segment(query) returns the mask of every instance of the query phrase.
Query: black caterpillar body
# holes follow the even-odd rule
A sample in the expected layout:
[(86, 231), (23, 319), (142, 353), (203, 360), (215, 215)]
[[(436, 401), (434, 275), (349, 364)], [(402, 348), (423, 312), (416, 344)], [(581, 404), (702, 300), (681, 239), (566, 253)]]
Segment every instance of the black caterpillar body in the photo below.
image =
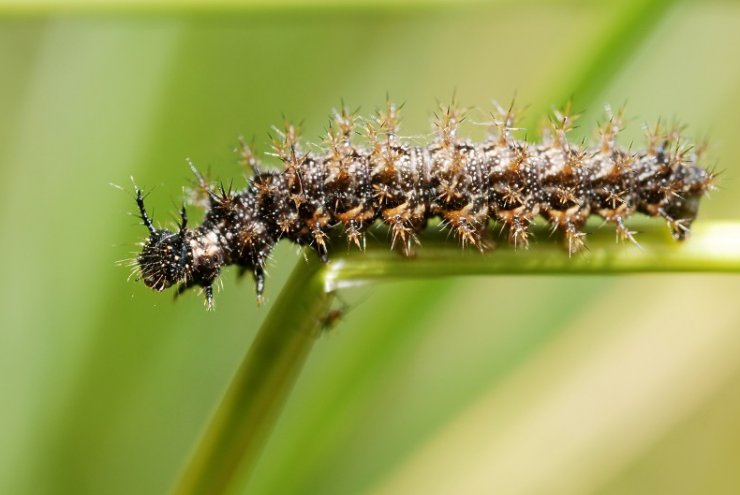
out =
[(498, 107), (488, 139), (478, 144), (456, 136), (463, 115), (452, 103), (436, 117), (434, 139), (426, 145), (414, 145), (398, 136), (398, 109), (393, 103), (363, 124), (363, 144), (353, 144), (359, 117), (343, 108), (336, 112), (321, 152), (306, 151), (300, 144), (297, 129), (289, 124), (273, 144), (275, 154), (285, 164), (282, 171), (262, 170), (251, 150), (242, 143), (240, 159), (254, 171), (247, 188), (238, 192), (213, 187), (192, 167), (209, 208), (201, 225), (190, 229), (183, 206), (178, 232), (155, 228), (145, 209), (142, 193), (138, 188), (136, 198), (142, 221), (151, 232), (135, 262), (146, 285), (158, 291), (179, 283), (178, 293), (194, 286), (203, 287), (209, 309), (213, 303), (212, 286), (223, 266), (234, 265), (254, 276), (259, 300), (264, 290), (264, 265), (274, 245), (283, 237), (299, 245), (311, 246), (324, 261), (328, 261), (327, 230), (341, 224), (349, 243), (363, 250), (366, 229), (378, 219), (389, 227), (391, 244), (408, 256), (430, 218), (438, 217), (463, 243), (484, 250), (491, 221), (503, 224), (512, 245), (527, 248), (530, 224), (538, 214), (562, 235), (569, 255), (585, 247), (583, 227), (589, 215), (597, 215), (615, 226), (618, 239), (636, 241), (623, 221), (635, 212), (665, 218), (675, 239), (684, 240), (697, 214), (700, 199), (712, 186), (714, 174), (697, 165), (702, 151), (682, 143), (678, 126), (664, 131), (659, 125), (649, 131), (645, 149), (634, 152), (617, 146), (616, 138), (621, 126), (621, 117), (610, 113), (593, 145), (573, 145), (565, 138), (575, 119), (567, 112), (556, 112), (538, 145), (513, 138), (515, 112)]

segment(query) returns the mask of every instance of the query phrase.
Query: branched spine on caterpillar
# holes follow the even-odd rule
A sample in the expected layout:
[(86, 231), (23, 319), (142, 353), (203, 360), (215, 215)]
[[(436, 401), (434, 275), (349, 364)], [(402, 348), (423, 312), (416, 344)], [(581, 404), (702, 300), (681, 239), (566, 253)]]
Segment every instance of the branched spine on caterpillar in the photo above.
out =
[(308, 152), (301, 145), (298, 128), (288, 124), (273, 142), (274, 154), (285, 164), (282, 171), (264, 170), (249, 146), (241, 142), (239, 160), (253, 171), (246, 190), (238, 191), (212, 187), (191, 164), (197, 183), (207, 200), (207, 212), (200, 226), (189, 227), (184, 207), (177, 232), (156, 228), (146, 211), (142, 193), (137, 187), (136, 198), (141, 220), (150, 233), (134, 263), (147, 286), (160, 291), (179, 283), (178, 294), (195, 285), (203, 288), (208, 308), (214, 307), (212, 286), (223, 266), (234, 265), (254, 276), (258, 301), (264, 292), (265, 264), (274, 245), (282, 238), (313, 249), (324, 262), (328, 261), (327, 230), (341, 224), (348, 243), (363, 251), (367, 229), (378, 219), (388, 226), (392, 246), (408, 256), (419, 242), (417, 235), (436, 216), (462, 243), (485, 251), (491, 221), (500, 223), (514, 247), (528, 247), (531, 223), (538, 214), (560, 233), (570, 256), (586, 247), (582, 228), (590, 215), (597, 215), (615, 226), (618, 240), (636, 242), (635, 233), (627, 229), (625, 219), (636, 212), (665, 218), (676, 240), (684, 240), (697, 213), (700, 199), (712, 186), (717, 175), (697, 165), (703, 151), (683, 143), (678, 125), (666, 130), (659, 124), (647, 132), (646, 149), (632, 153), (616, 144), (622, 125), (622, 112), (610, 112), (593, 145), (576, 145), (566, 139), (575, 119), (568, 109), (555, 113), (539, 144), (515, 139), (515, 115), (513, 105), (506, 109), (497, 106), (489, 137), (479, 144), (457, 136), (458, 127), (464, 116), (453, 102), (435, 117), (433, 141), (427, 145), (413, 145), (400, 137), (398, 107), (390, 102), (363, 126), (364, 142), (353, 143), (360, 118), (343, 106), (335, 114), (320, 152)]

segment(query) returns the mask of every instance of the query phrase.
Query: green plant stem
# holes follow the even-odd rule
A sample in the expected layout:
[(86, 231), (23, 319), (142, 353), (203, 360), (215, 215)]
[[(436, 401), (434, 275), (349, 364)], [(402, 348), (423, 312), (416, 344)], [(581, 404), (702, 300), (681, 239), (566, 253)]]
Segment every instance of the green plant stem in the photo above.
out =
[(695, 272), (740, 273), (740, 222), (705, 222), (697, 224), (689, 241), (681, 243), (672, 240), (664, 226), (653, 223), (645, 226), (638, 236), (640, 247), (630, 244), (616, 245), (612, 229), (597, 229), (588, 239), (590, 250), (571, 257), (555, 239), (549, 240), (541, 227), (536, 238), (542, 240), (528, 250), (515, 250), (498, 239), (499, 247), (483, 254), (471, 249), (461, 250), (457, 241), (434, 228), (424, 236), (415, 256), (409, 259), (389, 250), (383, 229), (374, 230), (365, 252), (346, 249), (343, 240), (334, 237), (333, 244), (337, 249), (331, 253), (331, 262), (324, 266), (312, 255), (307, 263), (299, 263), (275, 303), (237, 373), (174, 493), (180, 495), (224, 493), (238, 468), (251, 471), (315, 340), (321, 331), (323, 317), (329, 309), (334, 290), (364, 282), (446, 276), (508, 274), (621, 274), (641, 272)]
[(344, 252), (333, 255), (333, 262), (324, 269), (327, 289), (334, 289), (364, 281), (470, 275), (515, 274), (620, 274), (654, 272), (700, 272), (737, 273), (740, 269), (740, 222), (699, 222), (693, 227), (690, 240), (683, 242), (674, 241), (665, 227), (659, 223), (652, 222), (634, 226), (639, 232), (636, 236), (639, 246), (626, 241), (623, 245), (616, 244), (614, 229), (606, 227), (600, 230), (596, 224), (587, 239), (588, 250), (570, 256), (561, 244), (547, 239), (549, 232), (543, 227), (536, 228), (530, 249), (515, 249), (503, 239), (496, 239), (497, 248), (482, 255), (474, 249), (460, 250), (457, 240), (440, 231), (424, 237), (413, 258), (406, 260), (388, 250), (386, 242), (371, 241), (366, 253)]
[(247, 469), (253, 467), (308, 354), (321, 329), (321, 322), (331, 303), (333, 295), (326, 292), (323, 282), (324, 266), (315, 257), (306, 263), (299, 263), (275, 302), (250, 349), (244, 359), (173, 493), (180, 495), (203, 494), (224, 494), (238, 467), (243, 466)]

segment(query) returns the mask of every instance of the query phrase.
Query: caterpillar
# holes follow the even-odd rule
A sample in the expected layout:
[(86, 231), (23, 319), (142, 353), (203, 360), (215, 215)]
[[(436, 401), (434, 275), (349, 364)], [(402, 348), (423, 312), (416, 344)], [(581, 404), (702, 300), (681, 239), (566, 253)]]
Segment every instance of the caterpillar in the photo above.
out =
[(134, 186), (140, 219), (149, 232), (133, 265), (146, 286), (160, 292), (177, 284), (177, 294), (196, 286), (203, 288), (207, 308), (213, 309), (213, 285), (224, 266), (233, 265), (254, 277), (258, 302), (262, 300), (265, 282), (265, 264), (275, 244), (283, 237), (301, 246), (310, 246), (324, 262), (328, 262), (328, 230), (341, 225), (348, 244), (363, 251), (367, 229), (378, 220), (387, 225), (391, 247), (409, 257), (419, 242), (418, 235), (435, 217), (465, 245), (486, 251), (490, 223), (498, 223), (508, 234), (508, 241), (518, 248), (527, 248), (531, 234), (529, 228), (535, 217), (542, 217), (562, 238), (569, 256), (586, 248), (584, 225), (589, 216), (596, 215), (615, 227), (617, 240), (638, 243), (624, 221), (635, 212), (665, 219), (675, 240), (685, 239), (697, 214), (701, 197), (712, 188), (717, 174), (698, 165), (704, 149), (683, 142), (682, 127), (657, 125), (646, 130), (646, 146), (637, 152), (617, 145), (617, 137), (623, 127), (623, 111), (613, 112), (607, 107), (607, 116), (591, 144), (569, 142), (567, 136), (577, 117), (567, 108), (553, 112), (538, 144), (515, 138), (517, 113), (513, 104), (505, 108), (496, 104), (487, 138), (480, 142), (458, 137), (458, 128), (466, 116), (454, 100), (435, 114), (433, 134), (427, 143), (417, 144), (399, 134), (400, 107), (390, 101), (370, 118), (362, 119), (343, 105), (335, 111), (322, 145), (309, 150), (301, 141), (298, 127), (287, 123), (272, 141), (273, 154), (284, 164), (282, 170), (265, 169), (251, 148), (242, 139), (237, 150), (240, 162), (251, 171), (247, 187), (240, 191), (212, 186), (190, 162), (202, 203), (207, 208), (202, 224), (190, 228), (184, 205), (176, 232), (156, 227), (146, 210), (142, 190)]

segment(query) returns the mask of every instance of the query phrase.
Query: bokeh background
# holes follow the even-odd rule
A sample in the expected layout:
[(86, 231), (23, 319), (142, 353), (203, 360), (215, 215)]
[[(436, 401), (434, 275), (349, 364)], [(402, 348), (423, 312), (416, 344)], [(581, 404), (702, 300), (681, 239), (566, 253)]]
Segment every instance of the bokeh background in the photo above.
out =
[[(702, 206), (701, 219), (738, 218), (740, 202), (740, 4), (730, 1), (532, 1), (483, 3), (421, 2), (344, 4), (318, 1), (209, 6), (204, 2), (95, 6), (80, 4), (13, 3), (0, 6), (0, 226), (3, 241), (0, 310), (0, 494), (160, 494), (170, 487), (294, 264), (301, 261), (293, 246), (280, 244), (269, 274), (266, 306), (255, 305), (252, 283), (227, 271), (215, 312), (207, 314), (197, 293), (177, 300), (147, 290), (114, 261), (129, 257), (145, 232), (133, 216), (131, 176), (151, 193), (148, 201), (159, 223), (173, 222), (189, 174), (184, 159), (190, 157), (215, 178), (244, 184), (232, 150), (240, 133), (268, 150), (267, 131), (285, 117), (304, 122), (304, 135), (317, 142), (340, 98), (369, 114), (383, 104), (386, 93), (406, 104), (403, 125), (408, 135), (428, 134), (431, 112), (456, 89), (461, 104), (474, 107), (470, 121), (486, 121), (491, 99), (529, 103), (528, 123), (571, 95), (584, 115), (576, 134), (590, 135), (604, 103), (627, 104), (632, 121), (623, 142), (640, 141), (642, 123), (676, 116), (690, 125), (689, 134), (712, 137), (711, 162), (724, 170), (719, 191)], [(342, 322), (318, 342), (251, 480), (237, 480), (232, 494), (571, 493), (738, 493), (740, 486), (740, 284), (739, 276), (646, 275), (621, 277), (491, 277), (383, 284), (344, 295), (352, 305)], [(470, 124), (469, 134), (482, 136), (483, 127)]]

